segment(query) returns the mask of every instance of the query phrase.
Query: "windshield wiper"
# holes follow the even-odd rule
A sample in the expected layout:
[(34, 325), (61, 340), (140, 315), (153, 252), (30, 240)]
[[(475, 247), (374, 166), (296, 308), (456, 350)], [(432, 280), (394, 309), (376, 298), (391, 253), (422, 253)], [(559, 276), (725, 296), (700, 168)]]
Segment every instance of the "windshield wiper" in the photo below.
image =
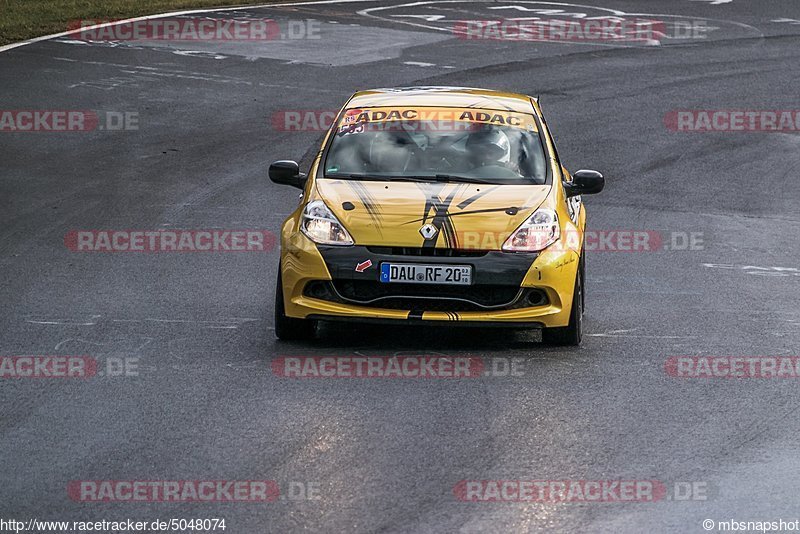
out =
[(323, 176), (326, 178), (334, 178), (360, 180), (389, 181), (433, 182), (443, 182), (489, 184), (495, 183), (493, 182), (477, 178), (447, 174), (425, 175), (397, 175), (385, 176), (354, 173), (329, 173)]
[(396, 177), (399, 179), (405, 179), (405, 178), (423, 181), (450, 182), (468, 183), (491, 184), (494, 182), (478, 178), (447, 174), (435, 174), (437, 175), (401, 176)]
[(379, 176), (366, 174), (352, 173), (328, 173), (323, 176), (325, 178), (338, 178), (342, 179), (365, 180), (385, 180), (390, 178)]

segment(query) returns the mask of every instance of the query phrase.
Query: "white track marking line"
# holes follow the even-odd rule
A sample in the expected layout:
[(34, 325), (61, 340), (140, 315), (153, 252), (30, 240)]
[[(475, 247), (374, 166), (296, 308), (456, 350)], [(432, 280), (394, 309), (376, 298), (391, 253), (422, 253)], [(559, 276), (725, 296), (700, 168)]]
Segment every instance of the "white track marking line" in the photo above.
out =
[[(376, 15), (372, 15), (371, 12), (410, 7), (414, 7), (433, 4), (466, 3), (488, 3), (485, 0), (479, 0), (476, 2), (471, 2), (468, 0), (427, 0), (416, 2), (369, 8), (355, 12), (360, 15), (385, 21), (391, 20)], [(521, 3), (543, 4), (548, 5), (555, 5), (565, 7), (577, 7), (602, 11), (605, 11), (613, 15), (623, 16), (627, 14), (622, 11), (594, 6), (543, 1), (517, 0)], [(439, 31), (452, 32), (451, 28), (446, 28), (419, 23), (396, 20), (394, 22), (417, 27), (431, 29)]]
[(201, 9), (180, 11), (137, 17), (85, 27), (58, 33), (46, 35), (15, 43), (13, 43), (0, 47), (0, 52), (4, 52), (15, 48), (47, 40), (70, 35), (81, 32), (115, 25), (147, 20), (176, 16), (206, 13), (234, 11), (246, 9), (252, 9), (309, 5), (318, 5), (365, 2), (375, 1), (373, 0), (317, 0), (305, 2), (294, 2), (275, 4), (257, 4), (246, 6), (242, 6), (222, 8)]
[(41, 321), (27, 320), (25, 321), (32, 324), (47, 325), (53, 325), (76, 326), (93, 326), (97, 324), (94, 322), (88, 322), (82, 323), (66, 321)]
[(584, 336), (591, 337), (616, 338), (636, 338), (659, 339), (693, 339), (698, 336), (680, 336), (658, 335), (641, 335), (619, 334), (612, 334), (602, 333), (600, 334), (584, 334)]
[[(83, 31), (139, 21), (169, 17), (205, 13), (226, 12), (239, 10), (312, 5), (329, 5), (370, 2), (375, 0), (314, 0), (314, 1), (273, 4), (260, 4), (223, 8), (188, 10), (151, 15), (121, 20), (38, 37), (0, 47), (0, 53), (27, 45), (47, 40), (70, 35)], [(528, 0), (515, 0), (519, 3), (553, 5), (569, 7), (577, 7), (605, 11), (614, 14), (631, 16), (635, 15), (656, 16), (676, 18), (683, 17), (679, 15), (652, 14), (638, 13), (627, 13), (622, 11), (588, 5)], [(354, 12), (355, 14), (384, 21), (390, 20), (373, 15), (368, 12), (403, 7), (410, 7), (421, 5), (443, 3), (473, 3), (468, 0), (433, 0), (366, 9)], [(441, 31), (450, 31), (449, 29), (403, 21), (395, 21), (403, 24)], [(743, 23), (723, 20), (734, 25), (755, 30), (763, 37), (763, 33), (755, 27)], [(621, 46), (613, 44), (596, 43), (595, 46)], [(694, 16), (695, 19), (710, 20), (719, 20)], [(486, 0), (477, 0), (475, 3), (486, 3)], [(592, 43), (575, 43), (579, 44), (594, 44)]]
[[(387, 18), (371, 14), (371, 12), (408, 7), (413, 7), (434, 4), (465, 3), (492, 3), (488, 0), (424, 0), (405, 4), (400, 4), (364, 9), (356, 12), (356, 14), (386, 22), (392, 22), (439, 31), (452, 32), (451, 28), (442, 27), (413, 22)], [(629, 16), (676, 18), (689, 18), (685, 15), (660, 14), (646, 13), (633, 13), (596, 6), (568, 3), (552, 2), (541, 0), (513, 0), (518, 4), (538, 4), (555, 6), (584, 8), (590, 10), (605, 11), (617, 16)], [(764, 33), (756, 27), (747, 24), (729, 20), (692, 16), (692, 20), (701, 20), (719, 22), (723, 22), (744, 28), (753, 30), (764, 38)], [(601, 46), (621, 48), (632, 48), (619, 43), (577, 42), (572, 42), (568, 44)], [(649, 48), (639, 46), (635, 48)]]

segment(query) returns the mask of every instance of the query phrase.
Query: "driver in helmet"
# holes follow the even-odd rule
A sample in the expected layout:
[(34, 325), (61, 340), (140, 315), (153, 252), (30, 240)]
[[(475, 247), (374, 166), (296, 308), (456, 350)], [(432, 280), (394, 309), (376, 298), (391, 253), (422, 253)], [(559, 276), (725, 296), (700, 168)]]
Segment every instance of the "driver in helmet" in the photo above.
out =
[(501, 167), (508, 168), (510, 164), (511, 151), (510, 142), (506, 134), (500, 130), (492, 128), (480, 130), (470, 134), (466, 142), (466, 151), (469, 162), (473, 168), (477, 169), (483, 167)]

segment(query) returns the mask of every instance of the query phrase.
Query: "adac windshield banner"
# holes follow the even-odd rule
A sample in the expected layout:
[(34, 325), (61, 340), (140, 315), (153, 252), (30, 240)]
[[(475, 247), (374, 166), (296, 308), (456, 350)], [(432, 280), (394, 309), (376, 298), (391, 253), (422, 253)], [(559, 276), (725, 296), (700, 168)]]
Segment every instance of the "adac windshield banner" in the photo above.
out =
[(346, 110), (339, 123), (340, 130), (348, 130), (352, 131), (353, 127), (374, 123), (378, 124), (398, 122), (403, 123), (429, 123), (432, 129), (448, 129), (443, 125), (452, 125), (456, 123), (463, 123), (468, 130), (470, 124), (484, 124), (517, 128), (533, 132), (537, 131), (534, 115), (512, 111), (471, 108), (441, 107), (370, 107), (368, 108), (357, 108)]

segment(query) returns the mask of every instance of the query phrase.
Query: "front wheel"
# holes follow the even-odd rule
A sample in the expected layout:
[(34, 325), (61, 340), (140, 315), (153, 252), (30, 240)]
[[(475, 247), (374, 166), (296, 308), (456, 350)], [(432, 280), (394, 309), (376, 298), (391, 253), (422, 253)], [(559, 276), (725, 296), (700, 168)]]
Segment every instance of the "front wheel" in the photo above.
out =
[(546, 344), (560, 346), (576, 346), (580, 345), (582, 337), (583, 295), (583, 282), (580, 269), (576, 275), (575, 289), (574, 287), (569, 325), (565, 327), (547, 328), (542, 328), (542, 341)]
[(305, 339), (312, 337), (314, 330), (314, 324), (310, 320), (287, 317), (285, 313), (281, 269), (279, 266), (275, 295), (274, 325), (276, 337), (281, 340), (286, 341)]

